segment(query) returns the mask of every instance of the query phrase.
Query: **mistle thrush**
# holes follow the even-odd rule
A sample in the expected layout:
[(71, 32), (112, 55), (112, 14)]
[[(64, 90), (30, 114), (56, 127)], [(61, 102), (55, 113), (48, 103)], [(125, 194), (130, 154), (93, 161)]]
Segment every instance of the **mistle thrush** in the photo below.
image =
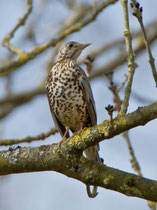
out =
[[(77, 59), (83, 50), (91, 44), (82, 44), (75, 42), (71, 41), (64, 45), (59, 52), (58, 56), (55, 63), (49, 73), (47, 78), (46, 87), (49, 104), (54, 123), (63, 138), (69, 138), (69, 128), (73, 133), (78, 132), (87, 127), (97, 125), (97, 120), (95, 108), (95, 104), (90, 84), (87, 77), (85, 73), (79, 66), (77, 63)], [(89, 160), (100, 161), (99, 154), (98, 155), (99, 145), (89, 147), (89, 148), (84, 151), (86, 155)]]

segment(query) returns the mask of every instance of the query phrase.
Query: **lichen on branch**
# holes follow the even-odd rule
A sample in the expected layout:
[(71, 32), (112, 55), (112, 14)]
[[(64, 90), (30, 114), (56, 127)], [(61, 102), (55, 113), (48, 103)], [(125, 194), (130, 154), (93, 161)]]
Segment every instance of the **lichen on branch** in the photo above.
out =
[(144, 125), (150, 121), (157, 118), (157, 102), (156, 102), (146, 107), (139, 108), (135, 111), (125, 116), (121, 116), (117, 118), (113, 119), (112, 126), (112, 131), (108, 129), (110, 125), (110, 121), (105, 121), (101, 124), (88, 129), (84, 130), (78, 135), (74, 135), (70, 138), (65, 141), (60, 145), (56, 144), (37, 147), (34, 148), (30, 147), (25, 147), (21, 148), (19, 147), (0, 152), (0, 175), (6, 175), (16, 173), (32, 172), (43, 171), (55, 171), (63, 174), (67, 176), (78, 180), (88, 185), (100, 186), (101, 187), (117, 191), (129, 196), (133, 196), (157, 202), (157, 182), (152, 180), (141, 177), (115, 169), (88, 160), (82, 156), (82, 151), (90, 146), (95, 145), (102, 140), (109, 139), (121, 133), (137, 126)]

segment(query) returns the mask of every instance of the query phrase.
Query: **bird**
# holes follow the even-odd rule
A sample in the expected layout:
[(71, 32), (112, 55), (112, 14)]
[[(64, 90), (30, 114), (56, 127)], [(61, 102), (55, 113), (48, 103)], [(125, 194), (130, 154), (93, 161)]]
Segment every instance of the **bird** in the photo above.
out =
[[(91, 44), (83, 44), (72, 41), (67, 43), (60, 49), (55, 62), (48, 74), (46, 84), (46, 90), (50, 109), (54, 123), (59, 132), (62, 137), (62, 141), (69, 137), (69, 130), (73, 133), (81, 132), (84, 129), (91, 126), (95, 126), (97, 123), (97, 118), (94, 98), (91, 87), (86, 74), (82, 68), (78, 65), (77, 60), (83, 50)], [(92, 161), (101, 162), (99, 155), (99, 145), (94, 145), (96, 146), (91, 146), (84, 151), (87, 159)]]

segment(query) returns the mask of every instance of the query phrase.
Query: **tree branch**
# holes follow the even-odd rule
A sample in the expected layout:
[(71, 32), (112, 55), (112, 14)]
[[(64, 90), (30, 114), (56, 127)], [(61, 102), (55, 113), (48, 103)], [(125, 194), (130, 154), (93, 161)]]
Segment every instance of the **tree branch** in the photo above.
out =
[(22, 55), (24, 52), (10, 44), (11, 37), (12, 38), (14, 37), (14, 33), (16, 32), (19, 27), (24, 25), (28, 17), (32, 11), (32, 0), (27, 0), (27, 11), (23, 16), (23, 17), (19, 19), (17, 24), (15, 26), (11, 31), (9, 34), (7, 34), (3, 41), (3, 46), (7, 47), (10, 51), (18, 55)]
[(58, 132), (56, 128), (52, 128), (54, 129), (50, 129), (48, 132), (39, 134), (36, 136), (29, 136), (22, 139), (0, 139), (0, 146), (9, 146), (22, 143), (31, 143), (33, 141), (45, 140), (47, 138), (52, 135), (54, 135)]
[[(93, 69), (90, 75), (90, 78), (91, 80), (102, 76), (103, 75), (113, 71), (118, 67), (124, 64), (127, 60), (127, 56), (126, 52), (122, 53), (120, 52), (114, 59), (110, 61), (102, 67), (95, 69)], [(147, 31), (149, 38), (150, 44), (155, 40), (157, 39), (157, 24), (155, 21), (154, 23), (150, 25), (147, 27)], [(138, 40), (137, 41), (137, 45), (134, 49), (134, 54), (135, 52), (136, 56), (145, 49), (145, 47), (144, 42), (141, 42), (141, 38), (142, 34), (141, 33), (139, 34), (138, 32), (138, 36), (136, 33), (134, 39)], [(98, 55), (99, 55), (97, 51), (95, 54)], [(118, 44), (118, 39), (117, 42)], [(92, 55), (94, 54), (93, 52)], [(91, 56), (90, 53), (89, 55)], [(104, 46), (103, 48), (105, 48)], [(115, 42), (116, 44), (116, 41)]]
[(127, 85), (125, 89), (125, 93), (124, 100), (122, 102), (121, 110), (119, 114), (126, 114), (129, 104), (129, 100), (131, 92), (131, 90), (133, 79), (134, 74), (136, 65), (135, 64), (134, 59), (134, 55), (132, 47), (132, 39), (129, 26), (128, 6), (128, 0), (121, 0), (122, 8), (123, 6), (124, 20), (124, 25), (125, 27), (124, 36), (126, 44), (127, 53), (128, 67), (128, 80)]
[(0, 175), (5, 175), (15, 173), (19, 173), (41, 171), (56, 171), (78, 180), (86, 184), (97, 186), (117, 191), (129, 196), (134, 196), (145, 199), (153, 201), (157, 201), (157, 182), (152, 180), (141, 177), (115, 169), (108, 167), (102, 165), (85, 159), (82, 155), (82, 151), (88, 147), (94, 145), (103, 140), (111, 138), (121, 133), (137, 126), (144, 125), (150, 121), (157, 118), (157, 102), (156, 102), (146, 107), (139, 108), (135, 111), (125, 116), (122, 116), (114, 119), (112, 129), (108, 129), (110, 125), (110, 121), (105, 121), (101, 124), (87, 129), (82, 131), (80, 135), (75, 135), (65, 141), (61, 144), (61, 148), (56, 144), (46, 146), (42, 146), (34, 148), (28, 147), (18, 148), (0, 152)]
[(155, 64), (155, 59), (153, 57), (150, 46), (149, 41), (147, 37), (146, 31), (143, 23), (142, 13), (143, 9), (144, 8), (140, 7), (140, 5), (136, 0), (132, 0), (131, 5), (131, 6), (133, 9), (133, 14), (137, 19), (138, 20), (143, 34), (143, 38), (144, 40), (145, 46), (147, 50), (149, 58), (149, 62), (151, 67), (154, 80), (155, 80), (156, 86), (157, 88), (157, 72)]
[(12, 94), (11, 96), (7, 97), (4, 98), (0, 100), (0, 106), (6, 105), (5, 106), (8, 104), (20, 104), (29, 102), (35, 97), (39, 95), (45, 94), (45, 90), (44, 86), (40, 85), (42, 86), (40, 86), (35, 89), (23, 92), (16, 94)]
[(27, 91), (22, 93), (22, 92), (17, 94), (13, 94), (8, 97), (8, 96), (0, 100), (0, 119), (6, 118), (5, 117), (9, 114), (16, 108), (20, 106), (29, 102), (37, 96), (40, 95), (45, 94), (45, 89), (42, 85), (33, 90)]
[[(132, 167), (138, 176), (139, 176), (143, 177), (140, 166), (135, 155), (133, 148), (131, 144), (129, 136), (129, 132), (127, 131), (123, 133), (123, 137), (124, 137), (128, 146), (128, 148), (130, 155), (131, 159), (130, 160)], [(151, 201), (148, 201), (148, 206), (151, 208), (149, 209), (156, 210), (156, 203)]]
[(57, 43), (65, 38), (71, 34), (75, 32), (79, 31), (84, 27), (90, 23), (95, 20), (99, 13), (100, 13), (104, 10), (103, 9), (112, 4), (113, 4), (119, 0), (109, 0), (102, 3), (101, 4), (90, 16), (76, 24), (66, 29), (57, 36), (57, 38), (53, 38), (51, 39), (46, 43), (39, 46), (37, 46), (32, 50), (29, 52), (25, 52), (21, 54), (17, 60), (11, 61), (11, 62), (0, 67), (0, 77), (6, 75), (11, 72), (15, 71), (15, 70), (29, 61), (33, 59), (38, 55), (43, 52), (50, 47), (55, 46), (56, 46)]
[[(81, 156), (75, 162), (72, 155), (66, 156), (68, 153), (64, 154), (65, 150), (59, 150), (57, 146), (53, 145), (52, 146), (48, 145), (49, 146), (42, 146), (35, 148), (27, 147), (14, 149), (14, 150), (4, 152), (0, 152), (0, 163), (1, 161), (0, 170), (0, 174), (3, 175), (15, 173), (33, 172), (42, 171), (55, 171), (64, 174), (69, 177), (76, 179), (86, 184), (99, 186), (108, 189), (116, 191), (124, 194), (128, 196), (133, 196), (153, 201), (157, 201), (157, 182), (152, 180), (141, 177), (112, 168), (90, 161)], [(78, 169), (76, 171), (76, 165)]]
[(133, 148), (131, 144), (131, 141), (130, 140), (128, 131), (126, 132), (125, 133), (124, 131), (123, 136), (126, 141), (128, 148), (131, 160), (130, 158), (130, 160), (133, 170), (135, 171), (138, 176), (143, 176), (141, 170), (140, 166), (135, 155)]

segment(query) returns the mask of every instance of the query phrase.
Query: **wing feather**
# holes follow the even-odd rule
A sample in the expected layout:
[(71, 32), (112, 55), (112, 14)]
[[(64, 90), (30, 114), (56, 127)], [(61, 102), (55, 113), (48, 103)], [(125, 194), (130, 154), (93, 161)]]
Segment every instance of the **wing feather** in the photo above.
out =
[[(84, 98), (86, 100), (88, 112), (90, 117), (91, 123), (92, 127), (93, 126), (97, 124), (97, 117), (96, 112), (95, 103), (91, 87), (87, 77), (84, 71), (80, 68), (81, 73), (80, 82), (81, 87), (83, 92)], [(98, 151), (99, 151), (99, 144), (92, 146), (88, 148), (84, 151), (86, 155), (89, 160), (93, 160), (99, 162), (101, 162)]]
[(80, 81), (80, 85), (82, 89), (84, 98), (87, 104), (87, 107), (89, 114), (91, 122), (92, 127), (93, 126), (97, 124), (97, 119), (96, 112), (95, 103), (93, 95), (90, 84), (86, 75), (84, 71), (80, 68), (81, 74)]

